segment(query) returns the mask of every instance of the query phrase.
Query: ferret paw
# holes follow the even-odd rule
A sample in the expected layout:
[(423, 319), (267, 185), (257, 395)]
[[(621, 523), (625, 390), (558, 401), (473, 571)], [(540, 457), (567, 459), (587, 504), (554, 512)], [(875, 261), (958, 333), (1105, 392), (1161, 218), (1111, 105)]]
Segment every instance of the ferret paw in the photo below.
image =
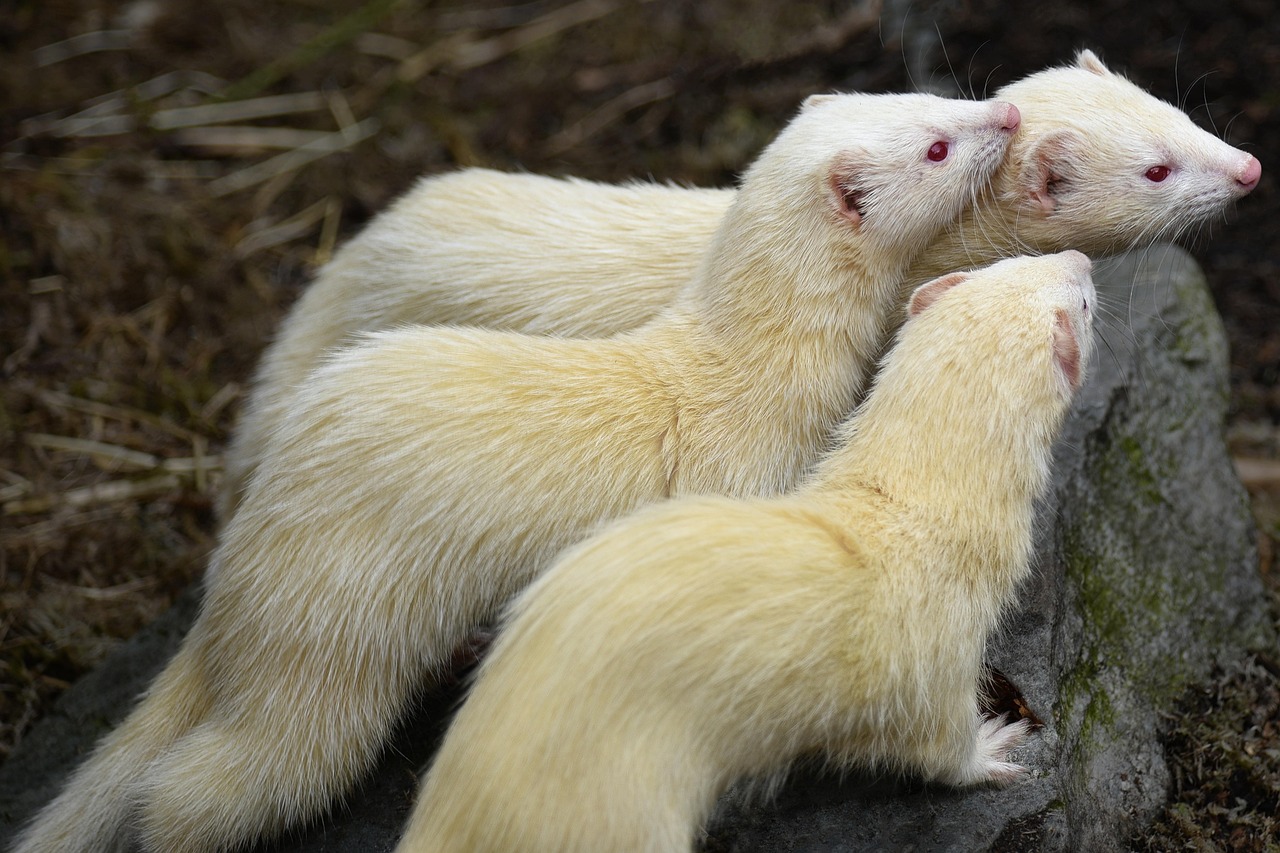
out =
[(967, 784), (982, 784), (1007, 785), (1025, 777), (1030, 772), (1024, 766), (1008, 761), (1009, 753), (1026, 741), (1031, 729), (1030, 723), (1024, 718), (1007, 725), (1004, 717), (981, 720), (978, 725), (975, 751), (965, 775)]

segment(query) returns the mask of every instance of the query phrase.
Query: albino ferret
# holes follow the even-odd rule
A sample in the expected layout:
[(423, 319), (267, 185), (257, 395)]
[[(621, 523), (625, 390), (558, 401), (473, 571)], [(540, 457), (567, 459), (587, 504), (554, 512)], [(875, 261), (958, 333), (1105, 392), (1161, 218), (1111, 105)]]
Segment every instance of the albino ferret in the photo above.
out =
[(1010, 782), (1026, 771), (1008, 757), (1026, 735), (1027, 722), (979, 721), (977, 689), (985, 642), (1029, 566), (1034, 502), (1048, 484), (1052, 446), (1090, 356), (1093, 289), (1088, 258), (1071, 250), (1058, 255), (1008, 260), (976, 273), (945, 276), (915, 291), (906, 323), (866, 401), (808, 483), (794, 495), (773, 499), (686, 498), (646, 508), (570, 549), (518, 599), (426, 778), (398, 853), (687, 851), (719, 794), (739, 776), (775, 774), (800, 754), (824, 751), (833, 763), (874, 765), (956, 785)]
[(133, 820), (145, 850), (193, 853), (231, 848), (314, 815), (366, 771), (412, 694), (474, 627), (490, 619), (564, 548), (598, 524), (656, 500), (682, 494), (774, 495), (793, 487), (859, 397), (898, 303), (900, 279), (917, 252), (979, 192), (1004, 156), (1020, 119), (1007, 103), (953, 101), (925, 95), (816, 95), (752, 166), (694, 278), (662, 315), (638, 330), (608, 340), (565, 340), (478, 329), (413, 327), (381, 332), (336, 353), (311, 375), (275, 434), (240, 509), (223, 532), (200, 616), (178, 653), (135, 712), (106, 740), (29, 832), (19, 851), (112, 851), (127, 843)]
[[(304, 294), (281, 327), (279, 338), (265, 353), (226, 460), (226, 478), (218, 501), (224, 521), (237, 503), (273, 429), (296, 409), (295, 393), (326, 350), (360, 332), (388, 328), (407, 322), (468, 324), (526, 332), (602, 336), (637, 327), (665, 307), (693, 273), (736, 194), (731, 190), (689, 190), (653, 184), (612, 185), (484, 170), (469, 170), (424, 180), (344, 247)], [(947, 272), (978, 266), (1021, 252), (1053, 252), (1072, 247), (1096, 257), (1181, 234), (1217, 214), (1256, 185), (1262, 168), (1256, 159), (1197, 128), (1184, 113), (1141, 90), (1086, 50), (1069, 66), (1041, 71), (1001, 89), (996, 97), (1019, 106), (1024, 121), (1007, 160), (971, 210), (940, 234), (906, 274), (902, 300), (919, 283)]]

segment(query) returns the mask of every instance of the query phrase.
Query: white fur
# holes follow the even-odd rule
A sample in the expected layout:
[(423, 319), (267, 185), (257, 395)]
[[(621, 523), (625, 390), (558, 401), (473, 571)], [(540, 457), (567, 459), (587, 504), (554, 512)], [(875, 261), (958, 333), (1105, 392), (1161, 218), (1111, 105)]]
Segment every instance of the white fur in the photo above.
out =
[[(907, 263), (981, 188), (1007, 150), (1016, 112), (1006, 104), (950, 101), (923, 95), (846, 96), (811, 102), (752, 166), (698, 273), (667, 312), (635, 331), (608, 340), (563, 340), (476, 329), (414, 327), (381, 332), (333, 355), (299, 390), (217, 551), (202, 612), (169, 674), (43, 814), (20, 851), (98, 850), (98, 839), (122, 838), (135, 802), (144, 850), (224, 850), (316, 813), (364, 773), (413, 691), (474, 626), (491, 617), (562, 549), (598, 523), (673, 494), (772, 495), (793, 486), (865, 386)], [(941, 132), (950, 138), (951, 156), (939, 163), (926, 157)], [(164, 713), (181, 722), (150, 733), (139, 722)], [(86, 824), (79, 808), (95, 799), (112, 803)]]
[(1026, 723), (979, 722), (977, 692), (985, 641), (1028, 568), (1034, 502), (1048, 482), (1051, 447), (1078, 383), (1062, 384), (1063, 333), (1079, 352), (1081, 376), (1089, 358), (1093, 290), (1086, 257), (1072, 253), (1009, 261), (949, 282), (943, 294), (917, 303), (864, 406), (843, 431), (844, 441), (795, 495), (773, 499), (686, 498), (641, 510), (568, 551), (510, 607), (505, 626), (431, 767), (398, 853), (527, 851), (686, 851), (718, 795), (740, 776), (775, 774), (797, 756), (822, 750), (837, 764), (873, 765), (958, 785), (1012, 782), (1027, 771), (1008, 757), (1028, 732)]
[[(537, 333), (605, 335), (636, 327), (659, 312), (689, 278), (736, 193), (723, 189), (689, 190), (650, 184), (620, 186), (477, 169), (424, 180), (341, 250), (294, 307), (262, 361), (227, 458), (220, 508), (224, 520), (231, 513), (272, 429), (295, 409), (294, 392), (327, 349), (356, 333), (411, 322), (470, 324)], [(1197, 128), (1184, 114), (1108, 70), (1093, 53), (1082, 50), (1074, 65), (1042, 71), (1004, 88), (996, 96), (1019, 106), (1024, 120), (1007, 162), (968, 215), (939, 235), (906, 276), (903, 297), (914, 286), (949, 271), (980, 266), (1013, 254), (1077, 249), (1095, 257), (1177, 235), (1211, 217), (1252, 188), (1236, 179), (1258, 161)], [(1148, 168), (1161, 163), (1176, 168), (1170, 179), (1155, 185), (1143, 177)]]

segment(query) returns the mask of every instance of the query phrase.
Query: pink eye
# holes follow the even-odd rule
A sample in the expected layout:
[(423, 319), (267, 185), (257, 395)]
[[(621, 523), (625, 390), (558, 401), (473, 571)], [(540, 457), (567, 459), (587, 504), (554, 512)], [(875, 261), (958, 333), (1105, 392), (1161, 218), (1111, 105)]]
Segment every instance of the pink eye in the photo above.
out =
[(1166, 166), (1160, 165), (1152, 167), (1145, 172), (1145, 177), (1152, 182), (1157, 183), (1164, 181), (1170, 174), (1170, 169)]
[(930, 148), (927, 153), (927, 157), (930, 161), (937, 162), (941, 162), (948, 156), (949, 147), (946, 141), (936, 141)]

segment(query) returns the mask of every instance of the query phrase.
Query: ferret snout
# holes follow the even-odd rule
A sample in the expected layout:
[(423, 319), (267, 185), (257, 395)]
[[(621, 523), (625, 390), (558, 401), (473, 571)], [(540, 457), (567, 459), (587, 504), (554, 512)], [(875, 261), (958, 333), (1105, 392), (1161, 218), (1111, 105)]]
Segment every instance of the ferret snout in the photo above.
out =
[(1088, 321), (1092, 322), (1092, 315), (1090, 307), (1096, 300), (1096, 289), (1089, 269), (1085, 269), (1077, 280), (1078, 285), (1083, 293), (1084, 297), (1084, 301), (1082, 305), (1083, 313)]
[(1085, 301), (1084, 303), (1086, 314), (1088, 310), (1087, 306), (1095, 301), (1096, 293), (1092, 278), (1092, 260), (1084, 254), (1076, 250), (1065, 250), (1062, 254), (1074, 278), (1075, 283), (1083, 293)]
[(1079, 305), (1079, 321), (1083, 324), (1082, 328), (1086, 337), (1092, 324), (1093, 314), (1091, 307), (1096, 301), (1096, 291), (1092, 276), (1092, 260), (1077, 250), (1066, 250), (1062, 254), (1072, 277), (1072, 282), (1079, 291), (1082, 299)]
[(1010, 103), (1003, 103), (997, 102), (997, 110), (996, 114), (1000, 123), (1000, 129), (1012, 133), (1018, 129), (1021, 123), (1021, 117), (1020, 112), (1016, 106)]
[(1242, 192), (1247, 194), (1257, 186), (1261, 175), (1261, 165), (1259, 160), (1251, 155), (1246, 155), (1240, 171), (1236, 176), (1236, 180)]
[(1094, 302), (1096, 294), (1092, 278), (1092, 260), (1082, 252), (1072, 249), (1066, 249), (1052, 256), (1061, 271), (1064, 283), (1079, 290), (1083, 297), (1083, 312), (1086, 316), (1089, 312), (1088, 306)]

